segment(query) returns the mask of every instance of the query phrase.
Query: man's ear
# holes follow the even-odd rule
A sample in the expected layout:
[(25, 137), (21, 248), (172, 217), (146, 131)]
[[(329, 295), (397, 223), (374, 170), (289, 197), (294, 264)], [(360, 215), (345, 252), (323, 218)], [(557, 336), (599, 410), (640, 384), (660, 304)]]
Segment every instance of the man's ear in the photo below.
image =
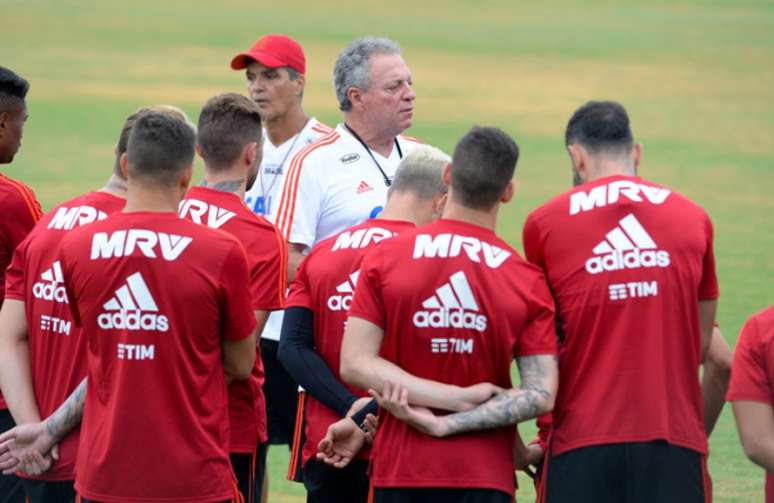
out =
[(513, 180), (511, 180), (506, 187), (501, 195), (500, 202), (504, 204), (509, 202), (513, 197), (515, 193), (515, 186)]
[(300, 97), (303, 93), (305, 86), (305, 75), (301, 74), (293, 81), (296, 87), (295, 92), (296, 96)]
[(636, 175), (641, 161), (642, 153), (642, 144), (637, 143), (633, 146), (632, 153), (632, 160), (635, 172)]
[(573, 169), (577, 174), (581, 182), (585, 183), (589, 178), (590, 161), (587, 150), (580, 144), (571, 144), (567, 146), (567, 150), (570, 157)]
[(202, 149), (199, 143), (197, 142), (195, 145), (195, 151), (197, 155), (203, 159), (204, 159), (204, 157)]
[(363, 92), (359, 89), (353, 86), (353, 87), (348, 88), (347, 92), (347, 96), (351, 103), (353, 108), (362, 106), (362, 100)]
[(122, 153), (119, 159), (119, 165), (121, 173), (121, 175), (126, 181), (128, 178), (128, 166), (127, 168), (128, 158), (127, 153)]
[(258, 156), (259, 150), (259, 146), (257, 142), (249, 142), (243, 147), (242, 156), (244, 160), (246, 165), (251, 166), (255, 163)]

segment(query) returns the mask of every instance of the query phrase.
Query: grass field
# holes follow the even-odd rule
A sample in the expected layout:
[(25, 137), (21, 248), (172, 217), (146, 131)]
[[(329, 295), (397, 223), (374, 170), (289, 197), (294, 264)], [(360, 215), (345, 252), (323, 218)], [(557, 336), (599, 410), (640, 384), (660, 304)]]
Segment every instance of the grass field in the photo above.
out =
[[(230, 57), (265, 32), (287, 32), (301, 41), (307, 51), (308, 74), (305, 104), (307, 111), (331, 125), (340, 121), (330, 81), (335, 54), (353, 37), (381, 33), (399, 41), (414, 75), (417, 94), (415, 124), (410, 133), (448, 151), (471, 124), (496, 125), (515, 135), (523, 151), (517, 172), (519, 188), (517, 199), (504, 210), (498, 230), (519, 248), (521, 226), (528, 211), (570, 185), (569, 162), (563, 149), (563, 129), (573, 109), (591, 98), (618, 99), (628, 107), (636, 137), (645, 145), (641, 175), (687, 194), (703, 205), (714, 219), (721, 294), (718, 318), (727, 340), (733, 345), (744, 318), (774, 301), (774, 197), (774, 4), (770, 1), (568, 1), (544, 2), (432, 0), (421, 2), (361, 3), (338, 1), (257, 2), (147, 1), (74, 1), (0, 0), (3, 29), (0, 62), (27, 77), (33, 85), (28, 98), (30, 113), (21, 154), (5, 171), (32, 184), (45, 208), (104, 182), (112, 166), (112, 151), (122, 120), (139, 106), (163, 102), (182, 106), (194, 119), (206, 98), (222, 91), (244, 92), (243, 75), (228, 68)], [(746, 460), (739, 446), (730, 410), (725, 411), (711, 440), (710, 465), (717, 503), (762, 501), (763, 471)], [(303, 488), (283, 480), (288, 455), (275, 447), (270, 457), (272, 502), (303, 502)], [(520, 477), (519, 501), (532, 501), (530, 483)]]

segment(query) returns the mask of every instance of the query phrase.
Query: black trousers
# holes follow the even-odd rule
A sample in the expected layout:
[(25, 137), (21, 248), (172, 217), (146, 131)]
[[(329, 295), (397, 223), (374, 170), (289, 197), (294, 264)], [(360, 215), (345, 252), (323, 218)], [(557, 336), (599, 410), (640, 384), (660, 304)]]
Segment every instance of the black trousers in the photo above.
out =
[(268, 443), (264, 443), (257, 446), (255, 454), (243, 454), (231, 453), (230, 456), (233, 470), (237, 479), (238, 488), (244, 499), (245, 503), (254, 503), (260, 501), (263, 487), (264, 476), (266, 467), (266, 459), (268, 447)]
[(374, 488), (374, 503), (513, 503), (513, 496), (497, 490), (485, 489), (423, 488)]
[[(25, 503), (25, 494), (21, 478), (14, 475), (4, 475), (0, 474), (0, 503)], [(6, 408), (0, 411), (0, 434), (14, 427), (15, 423), (10, 413)]]
[(354, 460), (341, 470), (311, 458), (304, 466), (303, 475), (303, 481), (307, 494), (307, 503), (366, 503), (368, 499), (369, 488), (368, 467), (368, 461), (362, 460)]
[(75, 503), (76, 497), (73, 480), (67, 481), (46, 481), (26, 479), (22, 479), (25, 490), (30, 503)]
[(661, 441), (611, 444), (580, 448), (550, 458), (547, 469), (546, 498), (547, 503), (705, 503), (709, 501), (708, 496), (709, 488), (704, 456), (700, 453)]
[(298, 398), (298, 385), (277, 359), (278, 346), (279, 342), (262, 338), (260, 342), (261, 348), (261, 355), (265, 373), (265, 381), (263, 387), (267, 408), (267, 426), (270, 445), (285, 444), (289, 445), (293, 438)]

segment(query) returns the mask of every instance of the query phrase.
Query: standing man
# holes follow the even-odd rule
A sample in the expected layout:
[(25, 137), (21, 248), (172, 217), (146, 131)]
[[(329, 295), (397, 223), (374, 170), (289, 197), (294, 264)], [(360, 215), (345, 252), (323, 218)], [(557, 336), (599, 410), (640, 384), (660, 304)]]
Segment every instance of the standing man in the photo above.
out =
[[(81, 328), (77, 327), (70, 313), (63, 283), (61, 263), (58, 259), (61, 240), (71, 230), (98, 220), (124, 208), (126, 193), (126, 181), (121, 172), (120, 158), (125, 153), (130, 132), (140, 114), (149, 111), (165, 112), (182, 120), (188, 120), (180, 110), (165, 106), (156, 106), (141, 109), (129, 116), (124, 123), (115, 150), (115, 160), (111, 177), (100, 190), (81, 195), (57, 206), (43, 217), (24, 241), (16, 249), (6, 277), (6, 300), (0, 312), (0, 380), (9, 409), (18, 423), (36, 422), (54, 412), (77, 387), (86, 376), (86, 343)], [(29, 503), (75, 502), (74, 473), (80, 429), (76, 428), (62, 440), (57, 460), (51, 470), (40, 476), (22, 475)]]
[(731, 383), (728, 398), (732, 405), (739, 435), (745, 453), (749, 459), (766, 470), (765, 495), (765, 503), (774, 503), (774, 384), (774, 312), (773, 305), (749, 318), (743, 327), (735, 351)]
[[(0, 307), (3, 303), (5, 288), (5, 271), (11, 261), (13, 252), (31, 230), (42, 214), (40, 206), (31, 189), (21, 182), (10, 178), (0, 173), (0, 247)], [(10, 164), (21, 145), (24, 125), (28, 117), (25, 99), (30, 85), (26, 80), (7, 68), (0, 66), (0, 164)], [(22, 503), (25, 497), (21, 482), (15, 475), (0, 475), (0, 503)], [(2, 395), (0, 395), (0, 433), (14, 427), (14, 421), (7, 407)]]
[[(519, 149), (511, 138), (499, 129), (474, 127), (457, 143), (452, 162), (444, 171), (444, 180), (450, 188), (442, 219), (389, 240), (374, 249), (363, 259), (341, 350), (341, 374), (344, 381), (359, 388), (377, 390), (384, 396), (392, 396), (392, 382), (405, 387), (402, 397), (407, 404), (452, 410), (447, 403), (454, 399), (456, 389), (489, 382), (503, 389), (474, 411), (445, 416), (465, 434), (442, 439), (430, 437), (389, 414), (382, 414), (373, 450), (371, 474), (375, 502), (511, 502), (515, 491), (512, 449), (517, 432), (514, 425), (552, 410), (557, 384), (556, 349), (553, 302), (542, 273), (494, 233), (499, 207), (513, 198), (514, 186), (512, 181)], [(515, 357), (522, 380), (520, 387), (511, 388), (510, 367)]]
[[(302, 105), (306, 72), (306, 61), (302, 47), (294, 40), (286, 35), (270, 34), (261, 38), (247, 51), (236, 55), (231, 62), (231, 69), (245, 71), (249, 96), (257, 104), (264, 125), (262, 149), (263, 154), (255, 183), (246, 192), (245, 202), (257, 214), (275, 223), (285, 175), (295, 154), (331, 131), (329, 127), (306, 114)], [(276, 311), (270, 314), (261, 335), (261, 355), (266, 376), (264, 387), (266, 401), (269, 444), (290, 444), (294, 432), (297, 403), (297, 385), (277, 360), (278, 343), (282, 324), (282, 312)]]
[(302, 262), (291, 286), (280, 345), (279, 359), (305, 391), (302, 397), (305, 430), (303, 446), (294, 442), (291, 467), (302, 467), (308, 503), (366, 503), (369, 485), (367, 471), (370, 451), (362, 451), (356, 460), (340, 471), (315, 459), (318, 445), (330, 424), (344, 417), (350, 417), (370, 399), (367, 394), (342, 383), (339, 374), (341, 341), (347, 314), (363, 256), (377, 244), (400, 233), (432, 221), (440, 215), (446, 192), (441, 176), (442, 170), (450, 161), (449, 157), (433, 147), (421, 146), (402, 160), (393, 183), (389, 189), (385, 208), (378, 218), (366, 221), (318, 243)]
[[(197, 223), (226, 232), (239, 240), (247, 255), (249, 271), (249, 284), (256, 321), (254, 336), (259, 337), (270, 311), (281, 309), (284, 304), (287, 274), (286, 267), (287, 251), (285, 242), (273, 226), (262, 217), (255, 214), (243, 203), (245, 191), (254, 184), (261, 159), (261, 116), (255, 103), (241, 95), (230, 93), (213, 97), (204, 106), (199, 116), (197, 132), (197, 151), (204, 161), (205, 177), (201, 186), (190, 189), (180, 207), (180, 215)], [(259, 502), (262, 492), (267, 447), (266, 406), (263, 392), (264, 372), (259, 348), (255, 346), (256, 358), (252, 374), (248, 380), (235, 380), (229, 384), (230, 456), (239, 486), (246, 503)]]
[[(127, 202), (122, 212), (72, 231), (63, 240), (60, 258), (71, 313), (87, 335), (88, 377), (54, 414), (41, 423), (17, 427), (16, 440), (36, 445), (43, 454), (84, 416), (76, 470), (76, 489), (83, 501), (117, 502), (130, 501), (186, 501), (206, 503), (237, 499), (228, 452), (227, 380), (249, 378), (255, 361), (254, 316), (246, 280), (248, 269), (243, 248), (234, 237), (179, 218), (176, 211), (192, 175), (195, 134), (189, 123), (160, 113), (148, 112), (141, 115), (133, 126), (126, 155), (121, 158), (121, 169), (127, 176)], [(5, 446), (12, 435), (4, 435), (0, 444)]]
[(704, 502), (709, 493), (706, 469), (707, 441), (699, 368), (707, 353), (712, 333), (718, 288), (715, 272), (712, 223), (703, 209), (678, 193), (636, 177), (642, 147), (634, 142), (625, 109), (615, 102), (589, 102), (576, 111), (567, 125), (565, 141), (571, 159), (576, 188), (551, 200), (530, 214), (523, 229), (525, 256), (544, 270), (556, 302), (562, 342), (559, 365), (561, 385), (553, 415), (553, 428), (547, 472), (547, 502)]

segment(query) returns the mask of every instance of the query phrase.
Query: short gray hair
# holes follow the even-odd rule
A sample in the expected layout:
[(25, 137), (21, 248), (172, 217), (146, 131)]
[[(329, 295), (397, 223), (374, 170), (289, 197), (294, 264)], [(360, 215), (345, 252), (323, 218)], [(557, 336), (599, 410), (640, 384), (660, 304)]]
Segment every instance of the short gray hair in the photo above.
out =
[(394, 192), (409, 192), (417, 195), (420, 199), (429, 200), (436, 196), (447, 192), (447, 188), (442, 179), (443, 168), (451, 162), (451, 158), (446, 154), (437, 148), (425, 145), (421, 145), (409, 154), (400, 162), (394, 179), (388, 191), (388, 196)]
[(340, 110), (346, 112), (351, 110), (352, 104), (347, 95), (348, 91), (352, 86), (367, 92), (370, 87), (369, 63), (372, 55), (379, 54), (401, 55), (401, 49), (397, 43), (387, 38), (370, 36), (358, 39), (350, 43), (338, 56), (334, 67), (333, 82)]

